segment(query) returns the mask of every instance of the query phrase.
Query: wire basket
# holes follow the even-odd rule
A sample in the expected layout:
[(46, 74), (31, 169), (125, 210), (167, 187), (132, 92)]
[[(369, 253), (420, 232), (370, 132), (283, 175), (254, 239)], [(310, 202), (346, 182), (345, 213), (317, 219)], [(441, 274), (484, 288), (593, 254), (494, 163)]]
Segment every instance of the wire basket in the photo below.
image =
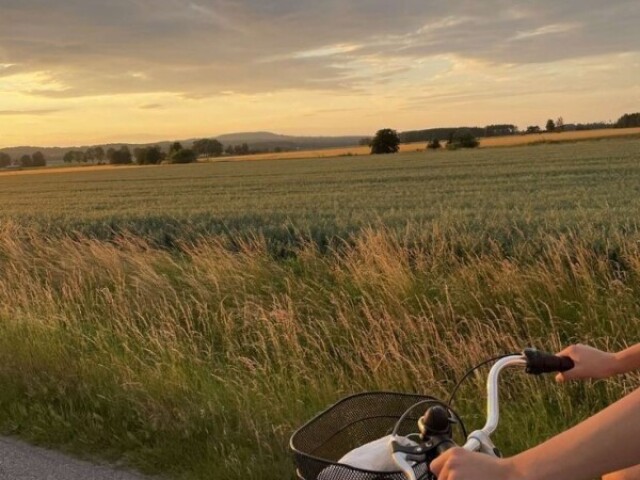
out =
[[(378, 472), (356, 468), (338, 463), (343, 456), (354, 449), (391, 434), (392, 430), (403, 414), (409, 410), (419, 402), (436, 399), (424, 395), (383, 392), (369, 392), (348, 397), (340, 401), (315, 417), (293, 434), (290, 445), (293, 452), (299, 478), (303, 480), (407, 480), (402, 471), (388, 472)], [(397, 434), (405, 436), (417, 432), (417, 421), (424, 412), (416, 408), (414, 412), (410, 412), (400, 426)], [(423, 462), (413, 466), (417, 479), (426, 479), (429, 475), (427, 464)]]

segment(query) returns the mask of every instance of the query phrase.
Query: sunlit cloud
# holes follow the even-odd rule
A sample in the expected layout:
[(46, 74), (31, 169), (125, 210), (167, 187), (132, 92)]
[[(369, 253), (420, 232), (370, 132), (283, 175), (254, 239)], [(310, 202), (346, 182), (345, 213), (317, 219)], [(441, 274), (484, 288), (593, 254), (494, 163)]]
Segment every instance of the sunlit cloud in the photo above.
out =
[[(573, 95), (574, 107), (565, 107), (564, 117), (583, 121), (622, 113), (623, 108), (637, 109), (640, 44), (640, 11), (635, 0), (619, 0), (605, 4), (598, 0), (518, 2), (514, 0), (487, 0), (482, 2), (351, 0), (70, 0), (53, 5), (39, 0), (4, 0), (0, 5), (0, 112), (58, 112), (55, 125), (34, 129), (38, 114), (14, 114), (0, 142), (32, 143), (34, 136), (60, 143), (118, 135), (213, 135), (230, 131), (263, 129), (313, 134), (366, 133), (383, 120), (399, 129), (435, 126), (444, 123), (493, 122), (498, 105), (510, 122), (532, 122), (547, 101), (559, 102), (554, 95), (564, 88), (567, 99)], [(451, 105), (465, 105), (453, 111)]]
[(580, 25), (575, 23), (568, 23), (566, 24), (555, 24), (547, 25), (528, 31), (520, 32), (513, 37), (513, 40), (521, 40), (540, 36), (557, 34), (569, 32), (578, 28), (580, 28)]
[(62, 110), (54, 109), (43, 109), (39, 110), (0, 110), (0, 116), (37, 116), (48, 115), (59, 112)]

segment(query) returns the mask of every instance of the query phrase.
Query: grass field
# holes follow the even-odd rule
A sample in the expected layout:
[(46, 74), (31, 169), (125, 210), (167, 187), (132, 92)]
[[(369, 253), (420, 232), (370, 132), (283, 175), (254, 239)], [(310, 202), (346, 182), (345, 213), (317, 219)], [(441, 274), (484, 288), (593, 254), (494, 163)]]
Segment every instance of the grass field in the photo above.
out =
[[(286, 443), (294, 427), (345, 394), (372, 389), (426, 392), (442, 398), (467, 368), (489, 356), (531, 345), (551, 350), (579, 339), (609, 349), (638, 341), (640, 326), (640, 142), (639, 138), (471, 151), (407, 153), (393, 156), (220, 163), (0, 177), (0, 431), (80, 453), (123, 461), (146, 470), (185, 479), (293, 479)], [(637, 374), (606, 382), (556, 387), (550, 379), (532, 379), (513, 372), (505, 378), (503, 419), (496, 440), (507, 453), (515, 453), (579, 421), (638, 384)], [(463, 387), (457, 404), (471, 428), (483, 423), (483, 371)]]

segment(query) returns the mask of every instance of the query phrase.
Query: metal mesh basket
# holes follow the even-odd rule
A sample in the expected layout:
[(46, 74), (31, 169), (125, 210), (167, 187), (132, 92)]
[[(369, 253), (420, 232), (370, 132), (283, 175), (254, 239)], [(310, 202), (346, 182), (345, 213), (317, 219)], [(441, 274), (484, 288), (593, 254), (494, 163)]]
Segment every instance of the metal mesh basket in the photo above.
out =
[[(361, 469), (339, 464), (339, 460), (350, 451), (390, 434), (402, 415), (419, 402), (436, 399), (430, 396), (384, 392), (369, 392), (345, 398), (314, 418), (293, 434), (290, 444), (298, 470), (298, 476), (304, 480), (407, 480), (402, 471), (390, 472), (378, 472)], [(400, 426), (399, 435), (408, 435), (416, 432), (418, 418), (425, 412), (417, 410), (409, 414)], [(428, 478), (428, 469), (426, 463), (418, 463), (413, 468), (418, 479)]]

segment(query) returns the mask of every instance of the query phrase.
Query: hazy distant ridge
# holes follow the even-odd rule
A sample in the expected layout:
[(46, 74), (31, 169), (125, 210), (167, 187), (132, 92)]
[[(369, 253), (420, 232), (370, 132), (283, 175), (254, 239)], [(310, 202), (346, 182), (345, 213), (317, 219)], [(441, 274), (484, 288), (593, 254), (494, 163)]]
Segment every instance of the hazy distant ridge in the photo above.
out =
[[(334, 137), (328, 136), (293, 136), (281, 135), (269, 132), (240, 132), (210, 138), (216, 138), (225, 146), (247, 143), (251, 149), (260, 150), (280, 148), (288, 150), (328, 148), (353, 146), (358, 144), (359, 140), (366, 136), (338, 136)], [(90, 147), (99, 145), (87, 145), (74, 147), (48, 147), (26, 146), (4, 148), (0, 150), (8, 154), (14, 159), (26, 154), (31, 155), (36, 151), (40, 151), (51, 161), (61, 160), (66, 152), (72, 150), (85, 150)], [(124, 143), (100, 144), (105, 150), (112, 147), (117, 148), (126, 144), (131, 149), (143, 146), (157, 145), (166, 150), (172, 142), (168, 141), (140, 144)], [(184, 147), (190, 147), (196, 139), (180, 140)]]

